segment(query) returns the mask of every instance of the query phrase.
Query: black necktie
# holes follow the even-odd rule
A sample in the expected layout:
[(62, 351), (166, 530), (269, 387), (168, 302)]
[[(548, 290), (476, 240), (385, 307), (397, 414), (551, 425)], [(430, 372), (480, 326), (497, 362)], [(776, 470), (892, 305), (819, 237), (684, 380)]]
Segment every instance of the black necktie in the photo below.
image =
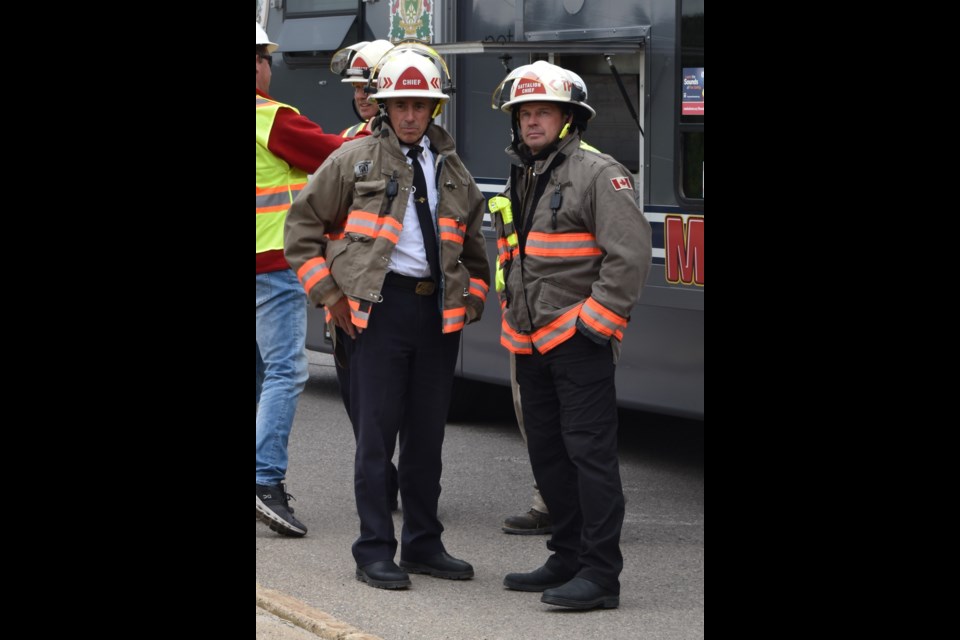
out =
[(419, 146), (412, 146), (406, 155), (411, 158), (414, 171), (414, 179), (413, 183), (415, 188), (414, 201), (424, 242), (426, 255), (434, 282), (440, 282), (440, 276), (439, 255), (434, 222), (431, 214), (425, 177), (418, 156), (423, 149)]

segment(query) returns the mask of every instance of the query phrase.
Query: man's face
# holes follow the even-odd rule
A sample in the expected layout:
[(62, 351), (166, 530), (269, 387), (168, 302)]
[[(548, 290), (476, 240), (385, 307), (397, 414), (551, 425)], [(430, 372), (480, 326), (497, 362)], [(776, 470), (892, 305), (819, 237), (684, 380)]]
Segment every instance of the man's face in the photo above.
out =
[(416, 144), (421, 138), (429, 125), (434, 108), (437, 101), (433, 99), (419, 98), (405, 98), (391, 98), (386, 100), (386, 110), (393, 129), (402, 143), (409, 145)]
[(524, 102), (517, 106), (520, 131), (522, 141), (530, 148), (531, 152), (535, 154), (556, 141), (562, 128), (567, 121), (561, 109), (556, 103), (548, 102)]
[(365, 85), (358, 83), (354, 83), (354, 102), (361, 117), (365, 120), (369, 120), (376, 115), (378, 108), (377, 104), (368, 102), (367, 99), (369, 95), (363, 90)]
[(267, 57), (266, 54), (257, 54), (256, 88), (265, 93), (269, 93), (270, 82), (272, 77), (272, 57)]
[(257, 53), (257, 89), (266, 93), (270, 93), (270, 80), (273, 76), (273, 69), (270, 68), (273, 63), (273, 58), (263, 54)]

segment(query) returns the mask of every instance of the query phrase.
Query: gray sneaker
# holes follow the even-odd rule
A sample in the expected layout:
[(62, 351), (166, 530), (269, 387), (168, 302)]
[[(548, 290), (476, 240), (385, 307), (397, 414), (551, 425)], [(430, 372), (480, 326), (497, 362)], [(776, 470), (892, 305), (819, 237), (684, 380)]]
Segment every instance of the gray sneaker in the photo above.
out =
[(502, 529), (505, 533), (523, 535), (528, 535), (547, 534), (552, 533), (552, 522), (549, 514), (541, 512), (531, 508), (526, 514), (508, 517), (504, 522)]
[(256, 507), (257, 519), (266, 524), (274, 531), (286, 536), (301, 537), (306, 534), (307, 528), (292, 515), (294, 511), (289, 505), (287, 500), (293, 497), (286, 493), (284, 485), (280, 484), (271, 486), (256, 484)]

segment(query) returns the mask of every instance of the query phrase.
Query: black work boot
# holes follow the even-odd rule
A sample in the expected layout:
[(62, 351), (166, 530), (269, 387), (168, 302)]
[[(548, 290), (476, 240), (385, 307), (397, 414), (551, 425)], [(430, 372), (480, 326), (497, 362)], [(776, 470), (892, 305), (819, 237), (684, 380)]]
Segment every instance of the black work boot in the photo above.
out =
[(540, 602), (574, 609), (615, 608), (619, 607), (619, 595), (600, 586), (600, 585), (580, 577), (575, 577), (562, 586), (544, 591)]
[(509, 573), (504, 579), (503, 584), (508, 588), (513, 590), (533, 592), (541, 592), (547, 589), (562, 586), (570, 580), (571, 574), (558, 574), (549, 569), (545, 565), (529, 573)]

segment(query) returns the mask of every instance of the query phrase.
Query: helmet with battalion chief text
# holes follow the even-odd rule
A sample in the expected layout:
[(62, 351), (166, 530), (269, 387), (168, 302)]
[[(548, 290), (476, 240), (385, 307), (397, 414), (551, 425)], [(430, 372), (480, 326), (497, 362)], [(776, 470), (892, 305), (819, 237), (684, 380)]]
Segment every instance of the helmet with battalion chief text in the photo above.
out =
[[(372, 72), (383, 57), (395, 46), (387, 40), (376, 40), (372, 42), (364, 42), (341, 50), (336, 53), (331, 61), (331, 71), (343, 76), (342, 83), (366, 84), (373, 77)], [(353, 48), (356, 48), (346, 56), (340, 54)]]
[[(510, 73), (498, 86), (494, 93), (492, 107), (511, 114), (514, 106), (526, 102), (550, 102), (565, 103), (579, 109), (587, 121), (596, 115), (595, 110), (586, 103), (588, 88), (580, 76), (561, 67), (540, 60), (530, 64), (519, 67)], [(504, 91), (508, 89), (509, 100), (503, 101)]]
[(265, 45), (267, 48), (267, 53), (273, 54), (278, 48), (278, 44), (271, 42), (266, 33), (259, 23), (256, 23), (256, 27), (257, 45)]

